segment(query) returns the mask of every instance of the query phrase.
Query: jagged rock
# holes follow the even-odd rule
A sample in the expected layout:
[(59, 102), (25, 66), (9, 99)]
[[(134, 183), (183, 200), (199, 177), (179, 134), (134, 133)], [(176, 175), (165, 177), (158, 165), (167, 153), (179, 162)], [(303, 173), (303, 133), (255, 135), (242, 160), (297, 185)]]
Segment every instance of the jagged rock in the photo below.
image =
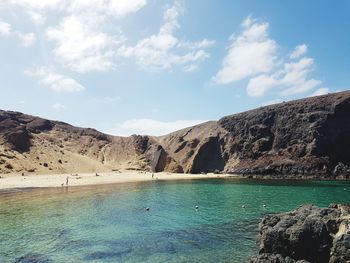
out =
[(75, 128), (75, 130), (78, 130), (81, 137), (82, 136), (86, 136), (91, 137), (97, 140), (102, 141), (108, 141), (108, 137), (107, 135), (100, 132), (94, 129), (89, 128), (85, 129), (79, 128)]
[(222, 172), (240, 174), (248, 176), (285, 177), (297, 178), (316, 177), (328, 178), (332, 177), (343, 178), (349, 177), (347, 170), (338, 168), (333, 172), (335, 167), (341, 162), (346, 166), (350, 166), (350, 91), (310, 98), (273, 105), (225, 117), (216, 122), (209, 122), (175, 132), (160, 138), (155, 138), (173, 160), (184, 168), (185, 172), (196, 173), (218, 171)]
[(160, 172), (165, 171), (177, 173), (183, 173), (183, 170), (181, 166), (175, 163), (175, 162), (166, 152), (161, 145), (153, 145), (148, 148), (146, 155), (150, 162), (151, 170), (151, 171), (156, 172)]
[(165, 167), (167, 164), (167, 157), (168, 157), (162, 146), (158, 145), (155, 150), (152, 154), (151, 161), (152, 159), (151, 166), (152, 171), (157, 172), (164, 171)]
[(349, 166), (350, 162), (350, 92), (327, 95), (273, 105), (222, 118), (218, 123), (228, 132), (229, 141), (224, 147), (230, 156), (238, 156), (239, 161), (232, 168), (226, 166), (227, 170), (233, 173), (258, 174), (298, 174), (317, 175), (326, 177), (332, 175), (332, 168), (341, 162)]
[(261, 254), (251, 259), (250, 259), (249, 263), (311, 263), (305, 260), (295, 260), (289, 257), (285, 257), (285, 259), (282, 255), (278, 254), (273, 254), (263, 253), (265, 254)]
[(31, 143), (30, 142), (31, 137), (30, 133), (26, 130), (25, 126), (21, 125), (17, 120), (15, 120), (8, 118), (2, 118), (2, 120), (0, 123), (0, 137), (2, 138), (3, 144), (5, 144), (9, 146), (9, 148), (18, 151), (22, 152), (27, 151), (30, 147)]
[(26, 129), (30, 132), (36, 133), (40, 132), (47, 131), (51, 130), (53, 128), (53, 124), (51, 121), (39, 118), (35, 118), (37, 119), (34, 119), (30, 122), (26, 124)]
[(131, 136), (134, 142), (134, 146), (137, 152), (141, 154), (145, 153), (149, 146), (149, 137), (147, 136), (135, 135), (133, 135)]
[(207, 173), (208, 172), (213, 172), (219, 170), (223, 170), (225, 163), (222, 154), (221, 145), (222, 143), (218, 137), (207, 137), (202, 143), (199, 147), (193, 158), (192, 164), (188, 171), (190, 173), (194, 174), (203, 172)]
[(262, 262), (302, 262), (299, 260), (304, 260), (304, 262), (317, 263), (324, 263), (328, 262), (335, 263), (347, 263), (350, 259), (350, 205), (332, 205), (328, 208), (318, 208), (314, 206), (307, 205), (290, 212), (279, 214), (265, 216), (259, 225), (259, 233), (257, 241), (259, 248), (259, 255), (252, 258), (249, 262), (261, 263)]
[(338, 163), (335, 167), (333, 171), (333, 175), (336, 177), (338, 177), (342, 176), (346, 178), (349, 178), (350, 176), (350, 166), (348, 165), (346, 165), (342, 163)]

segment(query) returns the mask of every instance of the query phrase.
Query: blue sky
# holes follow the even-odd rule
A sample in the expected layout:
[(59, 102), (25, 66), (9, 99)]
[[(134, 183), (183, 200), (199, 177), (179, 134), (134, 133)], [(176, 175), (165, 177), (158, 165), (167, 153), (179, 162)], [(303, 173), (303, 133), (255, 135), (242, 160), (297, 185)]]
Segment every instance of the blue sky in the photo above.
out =
[(77, 126), (92, 127), (102, 131), (118, 135), (143, 134), (159, 135), (204, 121), (217, 119), (227, 115), (273, 103), (349, 89), (350, 49), (350, 2), (345, 0), (331, 1), (306, 1), (302, 0), (284, 1), (235, 0), (219, 1), (181, 0), (175, 1), (145, 0), (1, 0), (0, 5), (0, 53), (1, 109), (12, 110), (67, 122)]

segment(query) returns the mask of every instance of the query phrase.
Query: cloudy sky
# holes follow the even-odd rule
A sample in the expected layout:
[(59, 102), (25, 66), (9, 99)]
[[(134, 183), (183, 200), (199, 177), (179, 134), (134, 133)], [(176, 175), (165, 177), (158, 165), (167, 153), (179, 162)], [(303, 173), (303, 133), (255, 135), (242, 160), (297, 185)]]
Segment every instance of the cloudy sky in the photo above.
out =
[(327, 0), (310, 1), (300, 0), (287, 1), (233, 0), (177, 0), (173, 1), (163, 0), (0, 0), (0, 73), (1, 109), (18, 111), (51, 119), (64, 121), (77, 126), (90, 127), (116, 135), (145, 134), (158, 135), (209, 120), (261, 106), (288, 100), (346, 90), (350, 88), (350, 2), (346, 0), (331, 1)]

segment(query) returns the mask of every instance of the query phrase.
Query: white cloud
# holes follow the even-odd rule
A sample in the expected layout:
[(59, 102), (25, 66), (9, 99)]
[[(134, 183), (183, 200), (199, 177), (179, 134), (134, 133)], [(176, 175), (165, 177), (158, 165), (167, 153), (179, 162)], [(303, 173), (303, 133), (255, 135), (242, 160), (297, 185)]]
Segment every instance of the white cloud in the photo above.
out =
[(308, 50), (308, 46), (305, 44), (301, 44), (303, 45), (298, 45), (291, 54), (290, 57), (292, 59), (297, 59), (301, 57), (302, 55), (306, 54), (307, 50)]
[(7, 36), (11, 34), (11, 25), (8, 23), (0, 20), (0, 35), (5, 36)]
[(193, 64), (192, 69), (211, 55), (204, 50), (204, 49), (214, 44), (214, 41), (206, 39), (196, 42), (180, 41), (175, 35), (175, 31), (181, 27), (178, 22), (178, 18), (180, 14), (181, 8), (176, 2), (172, 7), (166, 10), (163, 17), (163, 24), (158, 33), (141, 40), (134, 46), (123, 46), (118, 49), (118, 54), (123, 57), (135, 59), (137, 64), (144, 68), (154, 70), (170, 69), (175, 65), (182, 65), (186, 67)]
[(34, 33), (27, 33), (25, 34), (18, 32), (16, 34), (19, 39), (20, 39), (21, 43), (24, 47), (28, 47), (32, 46), (35, 42), (36, 41), (36, 37), (35, 37)]
[(312, 71), (314, 63), (314, 60), (310, 58), (302, 58), (296, 62), (285, 63), (282, 69), (277, 71), (271, 75), (261, 75), (250, 79), (248, 84), (247, 91), (249, 96), (262, 96), (266, 94), (269, 90), (274, 89), (279, 89), (280, 95), (287, 96), (306, 92), (311, 90), (318, 86), (322, 82), (313, 78), (309, 79), (309, 76)]
[(158, 136), (167, 134), (178, 130), (196, 125), (205, 122), (204, 120), (178, 120), (170, 122), (166, 122), (149, 119), (131, 119), (117, 125), (115, 128), (108, 132), (112, 134), (124, 136), (128, 136), (134, 134), (151, 135)]
[[(59, 19), (58, 25), (49, 27), (46, 32), (47, 39), (54, 44), (52, 51), (57, 62), (61, 63), (61, 65), (79, 73), (86, 73), (92, 71), (106, 71), (112, 69), (115, 63), (114, 58), (114, 54), (117, 47), (125, 39), (119, 31), (117, 26), (110, 27), (115, 24), (115, 19), (137, 11), (147, 4), (147, 0), (49, 0), (45, 1), (41, 0), (7, 0), (10, 6), (21, 9), (28, 14), (35, 24), (44, 24), (48, 16)], [(29, 46), (34, 43), (34, 35), (24, 34), (17, 34), (24, 46)]]
[(312, 72), (314, 64), (314, 60), (311, 58), (304, 57), (297, 62), (285, 63), (282, 71), (283, 77), (280, 81), (279, 85), (280, 84), (283, 89), (283, 87), (287, 88), (280, 93), (283, 95), (290, 95), (307, 92), (313, 89), (319, 85), (322, 82), (313, 78), (309, 79), (310, 73)]
[(265, 22), (259, 22), (249, 17), (242, 22), (243, 31), (239, 36), (234, 37), (226, 55), (222, 63), (222, 67), (213, 79), (217, 84), (227, 84), (253, 76), (262, 73), (266, 73), (270, 71), (274, 68), (276, 60), (276, 54), (277, 46), (276, 42), (268, 37), (268, 32), (269, 24)]
[(34, 23), (34, 24), (39, 25), (40, 25), (44, 24), (46, 20), (46, 16), (45, 15), (38, 12), (32, 11), (28, 11), (28, 13)]
[(148, 3), (146, 0), (72, 0), (70, 1), (66, 1), (66, 9), (71, 12), (97, 12), (108, 15), (119, 16), (124, 16), (130, 13), (136, 12)]
[(243, 32), (237, 37), (233, 37), (232, 43), (226, 56), (223, 61), (222, 67), (213, 79), (217, 84), (227, 84), (244, 79), (248, 79), (247, 92), (249, 96), (262, 96), (272, 90), (279, 93), (280, 96), (289, 96), (301, 93), (309, 92), (322, 83), (321, 81), (310, 77), (314, 67), (314, 60), (304, 56), (308, 48), (306, 44), (298, 45), (291, 54), (286, 58), (277, 56), (278, 44), (268, 36), (268, 32), (269, 24), (265, 22), (260, 22), (249, 17), (242, 22)]
[(52, 105), (52, 108), (56, 110), (63, 110), (67, 107), (65, 105), (58, 103), (56, 103)]
[(247, 88), (247, 92), (249, 96), (262, 96), (269, 90), (277, 85), (278, 85), (278, 80), (276, 79), (272, 76), (264, 75), (260, 75), (249, 80), (248, 86)]
[(137, 12), (140, 9), (147, 4), (146, 0), (111, 0), (113, 1), (109, 1), (109, 6), (108, 4), (109, 11), (110, 9), (112, 13), (119, 16), (123, 16), (129, 13)]
[[(54, 58), (61, 66), (82, 74), (94, 71), (108, 71), (115, 68), (119, 58), (126, 58), (134, 59), (138, 65), (151, 70), (171, 69), (176, 65), (181, 66), (187, 73), (197, 70), (200, 63), (210, 57), (206, 49), (214, 45), (216, 41), (205, 38), (192, 42), (177, 36), (176, 32), (180, 27), (178, 20), (183, 8), (179, 2), (175, 0), (174, 5), (164, 11), (163, 22), (158, 32), (136, 42), (136, 45), (124, 45), (126, 38), (121, 31), (118, 20), (129, 14), (137, 12), (147, 4), (148, 0), (50, 0), (46, 1), (38, 0), (7, 0), (10, 7), (21, 8), (32, 20), (36, 24), (41, 24), (46, 30), (46, 39), (53, 45), (47, 45), (51, 50)], [(35, 36), (32, 32), (27, 34), (17, 33), (18, 37), (25, 47), (31, 46), (35, 41)], [(47, 27), (45, 22), (59, 21)], [(51, 21), (46, 21), (49, 16)]]
[(34, 33), (22, 33), (18, 31), (14, 31), (12, 28), (11, 24), (8, 23), (0, 20), (0, 36), (14, 36), (18, 38), (21, 42), (21, 43), (24, 47), (28, 47), (32, 46), (35, 42), (36, 39)]
[(22, 8), (31, 18), (34, 23), (37, 24), (42, 24), (45, 22), (47, 13), (52, 10), (57, 11), (62, 10), (63, 7), (65, 2), (64, 0), (46, 0), (48, 1), (42, 0), (8, 0), (8, 1), (11, 6), (18, 7)]
[(51, 11), (56, 12), (61, 12), (67, 14), (90, 13), (98, 13), (103, 16), (107, 15), (120, 17), (137, 11), (147, 4), (147, 0), (46, 0), (9, 0), (10, 5), (18, 6), (24, 9), (29, 15), (32, 19), (34, 23), (41, 24), (45, 22), (47, 14)]
[(192, 64), (191, 65), (187, 65), (184, 67), (184, 71), (187, 72), (191, 73), (189, 72), (193, 72), (197, 70), (198, 70), (199, 66), (198, 68), (198, 65)]
[(311, 96), (318, 96), (325, 95), (329, 93), (330, 93), (330, 92), (329, 88), (320, 88), (318, 89), (311, 94)]
[(57, 60), (71, 69), (80, 73), (85, 73), (91, 71), (104, 71), (110, 69), (113, 65), (113, 47), (123, 41), (123, 36), (112, 36), (99, 31), (99, 18), (93, 15), (88, 15), (80, 16), (72, 15), (63, 19), (58, 27), (50, 28), (47, 31), (47, 37), (56, 44), (53, 52)]
[(25, 71), (25, 74), (32, 76), (38, 77), (39, 79), (40, 84), (41, 84), (56, 92), (77, 92), (85, 90), (85, 87), (72, 78), (69, 77), (65, 75), (54, 72), (53, 70), (42, 67), (37, 69), (33, 71), (29, 70)]
[(119, 103), (121, 101), (121, 97), (104, 97), (100, 98), (94, 97), (96, 98), (92, 98), (88, 100), (88, 103), (95, 104), (102, 104), (115, 103)]
[(59, 0), (10, 0), (9, 2), (14, 5), (20, 6), (26, 9), (33, 10), (39, 10), (37, 11), (48, 9), (55, 9), (65, 1)]
[(215, 40), (203, 39), (203, 40), (196, 42), (180, 42), (178, 45), (178, 47), (182, 47), (190, 49), (198, 49), (207, 48), (213, 46), (216, 42)]

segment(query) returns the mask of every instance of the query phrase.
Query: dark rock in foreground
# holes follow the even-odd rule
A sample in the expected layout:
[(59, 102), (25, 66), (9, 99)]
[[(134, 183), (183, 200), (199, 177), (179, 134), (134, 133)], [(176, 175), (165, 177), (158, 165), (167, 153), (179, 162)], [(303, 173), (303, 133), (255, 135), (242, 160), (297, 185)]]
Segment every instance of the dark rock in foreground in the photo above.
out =
[(250, 259), (249, 263), (268, 263), (272, 262), (279, 263), (292, 263), (297, 262), (324, 263), (328, 262), (333, 263), (345, 263), (350, 262), (350, 205), (332, 205), (328, 208), (320, 208), (308, 205), (299, 208), (291, 212), (273, 215), (266, 215), (259, 225), (258, 246), (259, 244), (259, 255)]

